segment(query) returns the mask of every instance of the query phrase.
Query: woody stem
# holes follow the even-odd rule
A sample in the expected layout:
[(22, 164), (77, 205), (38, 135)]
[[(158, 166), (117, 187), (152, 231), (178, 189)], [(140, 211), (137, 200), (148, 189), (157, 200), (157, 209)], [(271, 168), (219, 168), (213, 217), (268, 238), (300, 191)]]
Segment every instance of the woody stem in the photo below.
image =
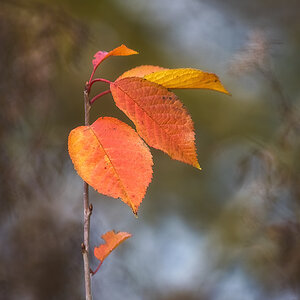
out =
[[(86, 300), (92, 300), (91, 279), (90, 267), (89, 260), (89, 253), (90, 247), (89, 243), (90, 225), (90, 219), (92, 212), (93, 206), (89, 202), (89, 185), (84, 181), (83, 193), (84, 211), (84, 230), (83, 243), (81, 244), (84, 266), (85, 289)], [(90, 110), (91, 106), (89, 100), (88, 90), (87, 87), (84, 91), (84, 101), (85, 121), (85, 125), (89, 127), (90, 117)]]

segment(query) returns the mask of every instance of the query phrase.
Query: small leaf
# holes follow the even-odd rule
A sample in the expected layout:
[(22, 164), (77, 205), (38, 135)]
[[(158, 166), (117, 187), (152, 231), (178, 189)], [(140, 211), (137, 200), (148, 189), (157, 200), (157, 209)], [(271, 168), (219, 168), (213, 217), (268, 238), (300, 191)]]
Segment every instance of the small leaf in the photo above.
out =
[(122, 45), (114, 49), (109, 52), (103, 51), (98, 51), (94, 56), (94, 58), (92, 62), (94, 67), (94, 71), (97, 68), (102, 61), (111, 56), (126, 56), (136, 54), (138, 54), (139, 53), (129, 48), (122, 44)]
[(114, 118), (105, 117), (97, 119), (91, 126), (81, 126), (74, 129), (70, 132), (68, 142), (69, 154), (76, 170), (81, 178), (100, 193), (116, 198), (121, 198), (121, 200), (131, 207), (135, 215), (144, 196), (147, 188), (152, 178), (152, 156), (149, 149), (135, 131), (128, 125)]
[(127, 77), (111, 83), (110, 88), (115, 102), (118, 108), (122, 110), (134, 123), (139, 134), (149, 145), (165, 152), (172, 158), (192, 165), (200, 169), (196, 153), (194, 131), (193, 123), (191, 118), (175, 94), (158, 84), (150, 82), (144, 79), (135, 77)]
[(218, 91), (226, 94), (230, 94), (224, 87), (221, 83), (217, 75), (210, 73), (204, 72), (200, 70), (188, 68), (182, 68), (178, 69), (168, 69), (159, 71), (145, 75), (144, 78), (150, 81), (161, 85), (169, 89), (174, 89), (178, 88), (185, 89), (208, 89)]
[(168, 70), (164, 68), (159, 66), (147, 65), (142, 65), (129, 70), (123, 73), (117, 80), (127, 77), (143, 77), (154, 72), (165, 70)]
[(127, 239), (133, 236), (129, 233), (125, 232), (121, 232), (115, 233), (112, 229), (112, 231), (107, 232), (101, 236), (102, 238), (105, 242), (105, 244), (100, 244), (99, 247), (95, 247), (94, 250), (94, 254), (96, 258), (102, 262), (103, 262), (106, 257), (118, 246)]

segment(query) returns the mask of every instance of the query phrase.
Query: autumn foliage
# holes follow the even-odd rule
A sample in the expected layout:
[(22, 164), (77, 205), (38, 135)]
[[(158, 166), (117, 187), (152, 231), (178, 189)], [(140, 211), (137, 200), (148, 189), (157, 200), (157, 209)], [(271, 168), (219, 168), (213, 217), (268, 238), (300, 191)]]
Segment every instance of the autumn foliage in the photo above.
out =
[(103, 244), (101, 244), (97, 247), (95, 247), (94, 252), (95, 257), (102, 262), (103, 262), (106, 257), (119, 245), (124, 241), (132, 236), (130, 234), (126, 232), (121, 232), (115, 233), (114, 231), (110, 231), (102, 235), (102, 239), (106, 242)]
[(152, 157), (149, 149), (134, 130), (126, 124), (114, 118), (108, 117), (98, 118), (91, 126), (80, 126), (71, 131), (69, 138), (69, 152), (78, 173), (88, 184), (95, 188), (98, 192), (115, 198), (119, 198), (132, 208), (133, 212), (136, 213), (148, 186), (152, 178)]
[[(126, 56), (138, 53), (122, 45), (109, 52), (100, 51), (95, 54), (93, 61), (93, 70), (85, 89), (89, 93), (94, 83), (101, 81), (109, 84), (109, 90), (102, 92), (91, 100), (90, 105), (103, 94), (111, 93), (116, 105), (135, 125), (135, 130), (128, 125), (112, 117), (100, 117), (91, 125), (77, 127), (70, 132), (68, 143), (69, 154), (77, 172), (82, 179), (100, 193), (115, 198), (119, 198), (130, 207), (136, 215), (152, 177), (152, 156), (147, 145), (167, 153), (171, 158), (201, 169), (197, 159), (195, 140), (194, 126), (191, 117), (179, 99), (170, 89), (208, 89), (228, 94), (227, 90), (222, 85), (217, 75), (190, 68), (168, 69), (157, 66), (145, 65), (137, 67), (125, 72), (113, 82), (102, 78), (93, 78), (96, 71), (102, 61), (112, 56)], [(115, 233), (111, 231), (102, 236), (107, 243), (95, 249), (95, 256), (102, 261), (121, 242), (131, 235), (126, 233)]]

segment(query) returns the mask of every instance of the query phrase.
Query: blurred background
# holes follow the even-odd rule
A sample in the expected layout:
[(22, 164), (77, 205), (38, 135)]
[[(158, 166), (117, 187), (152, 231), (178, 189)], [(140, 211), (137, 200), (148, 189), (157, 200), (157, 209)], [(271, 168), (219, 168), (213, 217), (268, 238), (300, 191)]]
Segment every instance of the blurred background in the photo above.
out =
[[(159, 151), (151, 149), (154, 159), (154, 177), (136, 219), (127, 206), (118, 200), (108, 198), (91, 191), (91, 201), (94, 207), (91, 223), (91, 248), (101, 243), (101, 234), (112, 229), (131, 232), (133, 236), (110, 255), (92, 281), (94, 299), (167, 300), (295, 300), (300, 299), (300, 164), (299, 156), (300, 74), (300, 2), (296, 0), (227, 0), (150, 0), (91, 0), (87, 1), (55, 0), (0, 0), (0, 141), (0, 299), (83, 299), (84, 291), (82, 258), (80, 248), (82, 240), (82, 181), (74, 170), (67, 152), (67, 137), (70, 130), (83, 123), (83, 89), (92, 69), (91, 60), (97, 50), (110, 50), (123, 43), (141, 53), (136, 56), (111, 58), (103, 63), (98, 74), (112, 81), (126, 70), (141, 64), (159, 65), (167, 68), (192, 67), (216, 73), (233, 96), (203, 90), (175, 91), (194, 119), (199, 161), (203, 171), (173, 160)], [(125, 115), (115, 107), (111, 95), (107, 95), (93, 105), (91, 121), (100, 116), (114, 116), (132, 125)], [(105, 90), (104, 84), (99, 83), (93, 92)], [(92, 258), (92, 268), (99, 264)]]

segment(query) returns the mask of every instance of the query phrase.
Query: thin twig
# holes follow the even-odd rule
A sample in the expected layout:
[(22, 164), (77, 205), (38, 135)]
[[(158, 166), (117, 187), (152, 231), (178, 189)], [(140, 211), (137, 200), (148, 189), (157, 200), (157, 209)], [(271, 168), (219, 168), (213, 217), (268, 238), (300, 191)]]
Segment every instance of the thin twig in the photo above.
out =
[(109, 93), (111, 93), (111, 90), (107, 90), (97, 95), (90, 100), (90, 104), (93, 104), (95, 101), (96, 100), (101, 97)]
[[(89, 185), (84, 181), (83, 197), (84, 207), (84, 240), (82, 244), (82, 252), (84, 264), (85, 289), (86, 300), (92, 300), (91, 281), (90, 267), (89, 260), (89, 244), (90, 222), (90, 218), (92, 211), (92, 204), (89, 204)], [(89, 115), (91, 106), (89, 100), (88, 91), (89, 90), (85, 89), (84, 94), (84, 99), (85, 121), (85, 125), (88, 126), (89, 124)]]
[(101, 266), (103, 261), (100, 261), (100, 262), (98, 266), (95, 270), (96, 271), (92, 271), (90, 268), (90, 272), (92, 275), (93, 276), (97, 273)]

